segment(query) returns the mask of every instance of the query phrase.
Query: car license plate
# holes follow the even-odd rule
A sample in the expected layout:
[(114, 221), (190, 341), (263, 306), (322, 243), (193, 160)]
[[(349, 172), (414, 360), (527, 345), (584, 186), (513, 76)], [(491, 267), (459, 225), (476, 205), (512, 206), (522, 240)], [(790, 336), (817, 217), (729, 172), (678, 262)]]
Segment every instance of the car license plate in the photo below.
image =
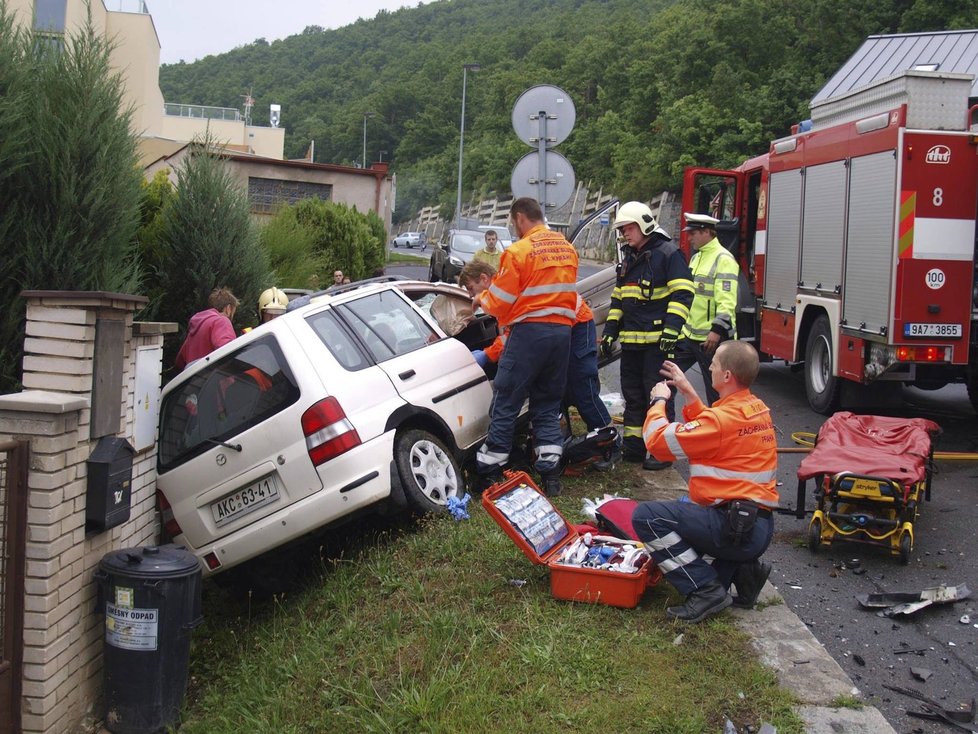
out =
[(211, 504), (212, 514), (215, 524), (219, 527), (279, 499), (278, 487), (272, 477), (266, 477), (253, 484)]
[(904, 337), (925, 337), (954, 338), (962, 336), (962, 324), (936, 323), (924, 323), (914, 322), (914, 323), (904, 323)]

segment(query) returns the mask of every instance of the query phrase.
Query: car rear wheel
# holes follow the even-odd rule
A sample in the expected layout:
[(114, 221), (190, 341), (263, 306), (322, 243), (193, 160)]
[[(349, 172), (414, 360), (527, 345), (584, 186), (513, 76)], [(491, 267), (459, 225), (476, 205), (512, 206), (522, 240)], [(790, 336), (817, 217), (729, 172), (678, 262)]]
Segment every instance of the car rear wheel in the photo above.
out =
[(395, 460), (407, 500), (413, 509), (423, 513), (444, 510), (450, 497), (464, 495), (464, 485), (458, 463), (453, 455), (438, 438), (423, 430), (411, 429), (399, 434), (395, 440)]

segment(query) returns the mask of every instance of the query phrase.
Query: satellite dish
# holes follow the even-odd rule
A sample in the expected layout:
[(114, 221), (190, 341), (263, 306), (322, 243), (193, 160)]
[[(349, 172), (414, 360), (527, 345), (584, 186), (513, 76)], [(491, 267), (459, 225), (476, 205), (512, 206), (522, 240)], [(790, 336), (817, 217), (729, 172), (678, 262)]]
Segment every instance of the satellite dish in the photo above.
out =
[(566, 203), (573, 193), (576, 182), (574, 170), (570, 162), (562, 154), (548, 150), (545, 157), (545, 182), (543, 198), (541, 200), (540, 177), (540, 156), (538, 150), (529, 153), (519, 160), (514, 167), (511, 176), (511, 190), (515, 198), (528, 197), (536, 199), (544, 209), (551, 208), (558, 208)]
[[(576, 121), (576, 109), (569, 95), (561, 89), (551, 85), (537, 85), (524, 91), (517, 100), (512, 110), (512, 124), (517, 135), (524, 143), (537, 147), (540, 141), (541, 123), (545, 123), (545, 147), (552, 147), (564, 141), (573, 129)], [(541, 112), (544, 113), (545, 119), (541, 119)]]

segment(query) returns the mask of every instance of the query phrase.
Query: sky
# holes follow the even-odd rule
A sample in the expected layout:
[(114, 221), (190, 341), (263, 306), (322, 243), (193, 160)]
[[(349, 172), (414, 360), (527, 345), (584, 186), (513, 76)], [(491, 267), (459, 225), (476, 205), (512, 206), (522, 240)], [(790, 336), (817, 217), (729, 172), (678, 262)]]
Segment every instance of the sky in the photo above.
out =
[[(218, 54), (263, 38), (269, 42), (299, 33), (308, 25), (318, 25), (328, 29), (342, 27), (356, 22), (359, 18), (372, 19), (382, 9), (393, 11), (403, 7), (414, 7), (432, 0), (146, 0), (160, 41), (162, 63), (190, 62), (209, 54)], [(106, 0), (106, 5), (111, 11), (120, 1), (124, 10), (126, 0)]]

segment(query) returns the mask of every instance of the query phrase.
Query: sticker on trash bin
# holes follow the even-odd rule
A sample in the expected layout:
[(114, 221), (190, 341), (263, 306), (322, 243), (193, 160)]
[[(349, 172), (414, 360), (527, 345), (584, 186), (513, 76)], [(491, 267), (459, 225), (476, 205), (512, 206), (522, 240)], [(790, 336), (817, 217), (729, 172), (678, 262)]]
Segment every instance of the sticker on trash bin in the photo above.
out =
[(108, 644), (121, 649), (156, 651), (158, 644), (158, 627), (159, 609), (145, 609), (123, 608), (107, 603), (105, 622), (106, 626), (105, 639)]
[(133, 605), (133, 601), (134, 593), (132, 588), (122, 587), (115, 587), (115, 605), (118, 607), (131, 608)]

